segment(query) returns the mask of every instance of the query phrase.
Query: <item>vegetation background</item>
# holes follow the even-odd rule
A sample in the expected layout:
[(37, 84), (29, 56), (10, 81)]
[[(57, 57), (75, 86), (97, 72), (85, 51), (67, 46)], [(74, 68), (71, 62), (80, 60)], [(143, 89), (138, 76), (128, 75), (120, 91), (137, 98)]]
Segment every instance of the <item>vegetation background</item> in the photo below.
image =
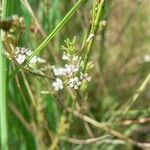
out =
[[(102, 13), (101, 20), (107, 21), (107, 26), (95, 37), (90, 59), (94, 65), (90, 72), (91, 80), (85, 89), (79, 90), (79, 96), (74, 101), (70, 96), (70, 92), (65, 89), (60, 92), (52, 92), (52, 89), (47, 94), (41, 91), (46, 91), (52, 86), (51, 82), (23, 70), (19, 71), (15, 76), (11, 76), (15, 71), (16, 66), (2, 55), (2, 49), (3, 32), (1, 35), (1, 58), (0, 69), (1, 77), (0, 88), (1, 132), (1, 148), (13, 150), (32, 150), (36, 149), (43, 150), (51, 149), (72, 150), (127, 150), (150, 149), (150, 84), (148, 83), (150, 78), (149, 70), (150, 66), (150, 0), (105, 0), (104, 8)], [(23, 31), (18, 31), (13, 33), (14, 39), (19, 34), (16, 46), (23, 47), (27, 47), (34, 50), (54, 29), (74, 5), (77, 4), (77, 0), (3, 0), (1, 3), (1, 20), (10, 18), (14, 15), (24, 18), (25, 26)], [(75, 35), (77, 40), (76, 44), (79, 51), (90, 27), (92, 5), (95, 1), (100, 2), (104, 0), (85, 0), (79, 7), (75, 9), (73, 17), (67, 19), (67, 21), (43, 50), (39, 55), (46, 59), (48, 64), (53, 65), (61, 63), (61, 55), (62, 53), (61, 46), (66, 38), (72, 39)]]

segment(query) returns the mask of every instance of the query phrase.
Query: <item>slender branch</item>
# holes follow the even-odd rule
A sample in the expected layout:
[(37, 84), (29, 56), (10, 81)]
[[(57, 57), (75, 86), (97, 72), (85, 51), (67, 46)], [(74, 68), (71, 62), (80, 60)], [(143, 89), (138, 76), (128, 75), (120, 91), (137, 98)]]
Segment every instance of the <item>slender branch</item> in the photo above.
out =
[(107, 138), (108, 138), (109, 135), (104, 135), (106, 136), (102, 136), (88, 139), (81, 139), (69, 138), (65, 137), (61, 139), (64, 141), (67, 141), (74, 144), (90, 144), (105, 140)]
[(100, 123), (87, 116), (80, 113), (76, 111), (71, 112), (73, 111), (69, 108), (68, 111), (73, 113), (76, 117), (78, 117), (86, 122), (87, 122), (95, 126), (96, 127), (100, 128), (116, 137), (131, 144), (136, 145), (137, 145), (137, 142), (134, 140), (124, 135), (117, 131), (110, 128), (104, 124), (102, 123)]
[(145, 89), (146, 88), (148, 83), (150, 79), (150, 73), (149, 73), (141, 85), (133, 96), (132, 99), (128, 101), (125, 109), (123, 113), (125, 115), (126, 112), (128, 111), (138, 98)]
[(21, 72), (24, 82), (29, 94), (32, 101), (33, 106), (35, 107), (36, 102), (30, 87), (25, 75), (23, 71), (21, 71)]
[(119, 122), (118, 124), (125, 125), (125, 126), (135, 124), (142, 124), (150, 122), (150, 117), (146, 118), (139, 118), (135, 120), (124, 120)]
[(18, 110), (14, 104), (10, 102), (8, 103), (10, 104), (8, 104), (13, 113), (14, 113), (24, 126), (26, 129), (32, 133), (31, 126), (30, 125), (25, 119), (22, 115)]

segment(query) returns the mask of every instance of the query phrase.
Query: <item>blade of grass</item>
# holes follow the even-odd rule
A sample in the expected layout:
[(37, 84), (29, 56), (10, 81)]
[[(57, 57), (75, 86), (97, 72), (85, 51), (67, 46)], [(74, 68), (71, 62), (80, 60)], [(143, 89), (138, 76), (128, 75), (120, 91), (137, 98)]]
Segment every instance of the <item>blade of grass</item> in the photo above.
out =
[(33, 52), (28, 58), (25, 64), (26, 64), (36, 55), (40, 52), (42, 51), (42, 50), (50, 41), (55, 35), (65, 24), (71, 17), (76, 11), (81, 4), (84, 0), (79, 0), (68, 13), (56, 27), (47, 37)]
[[(59, 0), (55, 0), (50, 3), (52, 3), (51, 6), (52, 4), (50, 13), (51, 15), (50, 14), (51, 17), (49, 19), (50, 25), (51, 23), (52, 27), (57, 25), (59, 23), (61, 18), (60, 19), (61, 13), (61, 9), (59, 9), (60, 4)], [(54, 40), (55, 45), (55, 49), (59, 49), (60, 35), (60, 33), (58, 33), (55, 38), (55, 42)]]
[[(1, 32), (0, 39), (0, 83), (1, 87), (0, 94), (0, 116), (1, 120), (0, 121), (1, 137), (1, 145), (3, 150), (7, 150), (8, 148), (8, 139), (7, 122), (7, 84), (8, 86), (7, 76), (8, 70), (6, 70), (6, 68), (8, 69), (8, 64), (7, 60), (3, 57), (2, 51), (3, 49), (2, 40), (3, 32)], [(13, 10), (13, 1), (11, 0), (3, 0), (2, 3), (2, 19), (4, 19), (11, 15)]]
[[(30, 60), (36, 55), (43, 50), (43, 49), (50, 41), (56, 34), (67, 22), (72, 16), (76, 11), (81, 4), (82, 2), (83, 4), (84, 0), (79, 0), (67, 14), (62, 20), (55, 28), (47, 37), (33, 52), (27, 59), (25, 63), (24, 62), (24, 66), (27, 65)], [(20, 68), (17, 68), (11, 75), (10, 77), (14, 77), (20, 70)]]
[(124, 105), (119, 109), (115, 112), (114, 113), (110, 119), (112, 121), (116, 118), (117, 114), (122, 115), (120, 118), (126, 115), (129, 110), (131, 107), (136, 101), (145, 89), (147, 86), (149, 82), (150, 78), (150, 72), (146, 77), (145, 79), (135, 93), (132, 98), (128, 100), (126, 104)]
[[(28, 11), (33, 19), (36, 25), (37, 26), (42, 37), (43, 38), (47, 36), (47, 34), (44, 30), (42, 26), (40, 24), (38, 20), (31, 7), (28, 1), (29, 0), (23, 0), (21, 1)], [(58, 60), (56, 52), (52, 49), (55, 49), (51, 46), (53, 45), (48, 45), (48, 47), (52, 56), (53, 56), (54, 60), (57, 61)]]
[(150, 72), (146, 77), (142, 84), (141, 85), (135, 93), (132, 98), (132, 99), (129, 100), (125, 106), (124, 108), (123, 106), (123, 113), (121, 114), (125, 115), (129, 110), (134, 103), (135, 103), (139, 96), (140, 96), (147, 86), (150, 80)]

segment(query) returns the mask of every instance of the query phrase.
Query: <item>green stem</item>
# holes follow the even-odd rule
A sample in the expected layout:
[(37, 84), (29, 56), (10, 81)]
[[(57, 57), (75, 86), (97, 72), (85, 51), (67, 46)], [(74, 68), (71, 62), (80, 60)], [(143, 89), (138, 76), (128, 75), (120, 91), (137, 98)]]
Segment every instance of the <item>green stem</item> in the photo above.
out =
[(122, 116), (119, 118), (119, 119), (124, 117), (127, 113), (131, 107), (137, 100), (142, 93), (146, 88), (150, 80), (150, 73), (149, 73), (143, 82), (137, 90), (136, 92), (131, 99), (129, 99), (125, 105), (115, 112), (114, 112), (109, 120), (109, 121), (113, 121), (116, 117), (118, 114)]
[(43, 50), (43, 49), (50, 41), (55, 35), (65, 24), (71, 17), (76, 11), (77, 9), (81, 4), (84, 0), (78, 0), (78, 1), (68, 13), (56, 27), (47, 37), (33, 52), (29, 57), (26, 62), (26, 64), (36, 55)]
[[(100, 44), (100, 55), (99, 60), (100, 70), (102, 71), (104, 67), (104, 63), (105, 57), (104, 59), (105, 49), (105, 40), (107, 27), (103, 29), (101, 33)], [(106, 2), (105, 9), (106, 7), (104, 14), (104, 20), (106, 20), (107, 22), (110, 13), (111, 11), (111, 6), (110, 8), (111, 2), (108, 0)]]
[[(101, 0), (101, 2), (100, 2), (98, 10), (96, 19), (95, 28), (94, 34), (96, 34), (99, 28), (99, 24), (103, 17), (104, 12), (104, 8), (105, 0)], [(85, 63), (83, 71), (83, 73), (86, 69), (87, 64), (92, 50), (95, 38), (92, 38), (89, 42), (89, 43), (87, 47), (87, 52), (85, 58), (85, 62), (84, 60)], [(92, 28), (91, 30), (93, 31)]]
[(8, 142), (7, 127), (7, 107), (6, 92), (7, 77), (6, 72), (6, 61), (4, 57), (2, 55), (2, 38), (1, 36), (0, 43), (0, 85), (1, 85), (0, 89), (1, 87), (0, 92), (0, 125), (1, 133), (0, 131), (1, 135), (1, 145), (3, 150), (7, 150), (8, 148)]
[[(33, 52), (27, 59), (25, 63), (24, 62), (24, 66), (27, 65), (30, 60), (36, 55), (44, 49), (42, 48), (46, 48), (45, 47), (56, 34), (65, 24), (72, 16), (76, 11), (81, 4), (82, 2), (83, 4), (84, 0), (78, 0), (78, 1), (68, 13), (62, 20), (55, 28), (46, 38)], [(18, 68), (12, 73), (10, 77), (12, 78), (13, 77), (19, 72), (21, 68), (20, 67)]]
[(131, 107), (136, 101), (143, 91), (144, 91), (148, 84), (150, 80), (150, 73), (149, 73), (141, 85), (133, 96), (132, 99), (129, 100), (125, 106), (124, 111), (122, 111), (123, 113), (123, 115), (125, 115)]
[[(3, 57), (3, 52), (2, 38), (3, 34), (1, 30), (0, 37), (0, 86), (1, 84), (0, 91), (0, 127), (1, 133), (0, 131), (1, 137), (1, 142), (2, 150), (7, 150), (8, 148), (8, 140), (7, 123), (7, 89), (8, 81), (7, 83), (8, 71), (8, 64), (7, 60)], [(2, 19), (4, 19), (8, 17), (8, 16), (12, 14), (13, 7), (12, 3), (14, 2), (11, 0), (3, 0), (2, 3)], [(7, 71), (6, 69), (7, 67)]]
[(104, 46), (105, 38), (105, 31), (107, 30), (103, 30), (101, 34), (102, 36), (101, 35), (100, 45), (101, 43), (100, 48), (100, 54), (99, 63), (101, 71), (102, 71), (103, 68), (104, 58), (105, 44)]

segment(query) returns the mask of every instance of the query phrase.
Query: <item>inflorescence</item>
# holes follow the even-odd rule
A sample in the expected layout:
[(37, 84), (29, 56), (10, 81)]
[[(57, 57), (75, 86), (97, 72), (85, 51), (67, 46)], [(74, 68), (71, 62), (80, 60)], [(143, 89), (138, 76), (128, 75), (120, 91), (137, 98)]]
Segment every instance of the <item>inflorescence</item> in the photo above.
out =
[(56, 91), (61, 90), (59, 89), (63, 89), (64, 85), (67, 85), (76, 90), (79, 89), (80, 85), (81, 85), (82, 81), (90, 81), (91, 77), (88, 76), (88, 73), (82, 73), (80, 70), (80, 65), (79, 60), (82, 59), (75, 55), (72, 56), (68, 54), (64, 53), (63, 54), (62, 59), (66, 61), (67, 63), (62, 67), (60, 67), (52, 66), (52, 70), (54, 75), (56, 78), (55, 82), (53, 82), (53, 86)]
[[(58, 91), (64, 88), (64, 86), (68, 86), (75, 90), (79, 89), (79, 88), (83, 82), (85, 83), (89, 81), (90, 81), (91, 77), (88, 74), (86, 69), (83, 74), (81, 67), (83, 62), (80, 57), (76, 54), (75, 39), (74, 37), (73, 41), (67, 40), (66, 41), (66, 45), (68, 46), (61, 48), (65, 51), (64, 52), (62, 56), (62, 60), (64, 61), (64, 66), (56, 66), (54, 65), (49, 67), (48, 69), (50, 72), (50, 76), (51, 76), (53, 80), (52, 86), (55, 91)], [(22, 47), (23, 48), (17, 47), (16, 48), (15, 55), (15, 59), (19, 65), (23, 64), (32, 53), (32, 52), (30, 49)], [(31, 69), (35, 70), (34, 66), (38, 63), (45, 63), (46, 61), (40, 57), (34, 56), (28, 63), (26, 67), (30, 67), (30, 71)], [(40, 71), (43, 69), (37, 69)]]
[[(16, 47), (15, 55), (15, 59), (20, 65), (24, 63), (27, 58), (32, 54), (32, 51), (29, 49), (24, 47), (20, 48), (21, 47)], [(43, 63), (45, 62), (45, 60), (39, 57), (35, 56), (29, 61), (29, 65), (32, 65), (38, 62)]]

